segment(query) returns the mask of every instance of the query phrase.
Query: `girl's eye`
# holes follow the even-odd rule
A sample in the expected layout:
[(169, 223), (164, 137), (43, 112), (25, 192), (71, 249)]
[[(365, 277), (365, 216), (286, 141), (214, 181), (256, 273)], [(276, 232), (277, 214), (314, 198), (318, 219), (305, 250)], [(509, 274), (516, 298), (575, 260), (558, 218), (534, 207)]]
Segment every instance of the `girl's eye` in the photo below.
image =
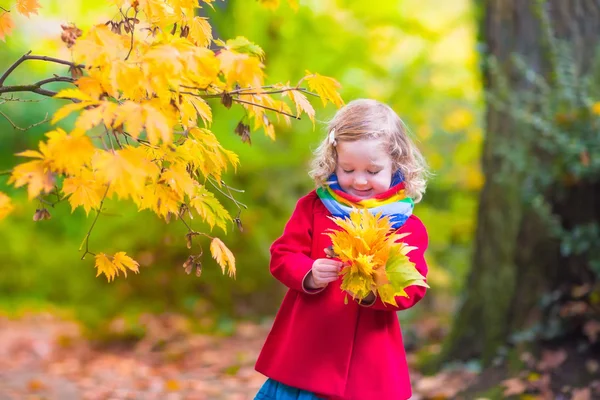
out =
[(355, 170), (347, 170), (343, 169), (343, 172), (347, 173), (351, 173)]
[(380, 171), (368, 171), (369, 174), (374, 175), (378, 174)]

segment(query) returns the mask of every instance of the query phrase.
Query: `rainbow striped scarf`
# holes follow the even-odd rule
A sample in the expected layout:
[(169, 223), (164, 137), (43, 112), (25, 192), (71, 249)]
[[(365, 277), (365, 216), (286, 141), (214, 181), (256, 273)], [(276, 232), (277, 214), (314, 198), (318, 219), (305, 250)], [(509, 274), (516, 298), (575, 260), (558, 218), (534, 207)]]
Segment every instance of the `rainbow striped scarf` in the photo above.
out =
[(348, 217), (352, 208), (367, 208), (372, 214), (376, 215), (380, 213), (384, 216), (389, 216), (393, 228), (397, 229), (401, 227), (412, 213), (414, 206), (413, 200), (405, 195), (403, 178), (401, 174), (396, 173), (393, 178), (390, 189), (369, 199), (360, 199), (343, 191), (338, 182), (337, 176), (333, 173), (328, 180), (328, 185), (317, 189), (317, 194), (325, 206), (334, 217)]

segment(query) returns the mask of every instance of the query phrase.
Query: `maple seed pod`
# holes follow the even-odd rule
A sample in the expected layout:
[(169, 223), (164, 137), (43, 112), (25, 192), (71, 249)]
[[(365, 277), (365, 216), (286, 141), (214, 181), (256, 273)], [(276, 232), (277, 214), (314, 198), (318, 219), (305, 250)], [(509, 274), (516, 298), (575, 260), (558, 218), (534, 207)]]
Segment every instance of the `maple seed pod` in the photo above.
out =
[(199, 277), (201, 276), (202, 270), (202, 266), (201, 262), (197, 262), (199, 263), (196, 263), (196, 276)]
[(228, 109), (230, 109), (232, 105), (233, 98), (232, 97), (229, 93), (225, 92), (224, 92), (221, 97), (221, 103)]
[(243, 143), (247, 143), (251, 145), (250, 130), (250, 129), (249, 125), (244, 124), (241, 122), (239, 122), (234, 131), (238, 136), (240, 136)]
[(185, 270), (186, 274), (190, 274), (194, 266), (195, 262), (195, 256), (190, 255), (183, 265), (183, 267)]
[(237, 226), (241, 233), (242, 231), (243, 233), (243, 227), (241, 219), (238, 217), (237, 216), (234, 220)]
[(36, 212), (34, 213), (33, 220), (34, 221), (36, 222), (42, 220), (47, 220), (51, 219), (51, 216), (47, 209), (43, 208), (41, 209), (36, 209)]

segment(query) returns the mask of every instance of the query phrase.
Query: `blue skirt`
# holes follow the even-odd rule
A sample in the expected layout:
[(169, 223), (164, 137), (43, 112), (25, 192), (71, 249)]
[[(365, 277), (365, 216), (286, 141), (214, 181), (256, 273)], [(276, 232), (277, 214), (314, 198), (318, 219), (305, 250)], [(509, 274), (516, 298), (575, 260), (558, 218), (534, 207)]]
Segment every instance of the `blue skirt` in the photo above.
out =
[(320, 400), (313, 393), (285, 385), (269, 378), (263, 385), (253, 400)]

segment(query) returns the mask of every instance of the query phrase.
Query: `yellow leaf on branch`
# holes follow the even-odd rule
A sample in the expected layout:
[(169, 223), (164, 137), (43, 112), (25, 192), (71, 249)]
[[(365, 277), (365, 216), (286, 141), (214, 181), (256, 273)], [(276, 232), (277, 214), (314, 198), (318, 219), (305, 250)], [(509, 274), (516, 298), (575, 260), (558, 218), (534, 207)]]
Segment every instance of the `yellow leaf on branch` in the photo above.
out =
[(139, 274), (139, 263), (132, 259), (131, 257), (127, 256), (125, 252), (117, 252), (113, 257), (113, 264), (127, 276), (127, 270), (129, 270)]
[(189, 29), (190, 29), (188, 37), (193, 43), (199, 46), (205, 47), (209, 46), (213, 38), (212, 33), (212, 28), (207, 19), (207, 18), (200, 17), (196, 16), (189, 23)]
[[(306, 113), (306, 114), (313, 123), (313, 127), (315, 122), (314, 118), (315, 116), (315, 111), (313, 107), (304, 94), (297, 90), (291, 90), (284, 92), (284, 96), (288, 96), (294, 104), (296, 108), (296, 115), (299, 117), (302, 113)], [(286, 85), (286, 87), (289, 87), (289, 81)]]
[(101, 276), (99, 275), (104, 274), (109, 282), (113, 280), (116, 275), (118, 275), (118, 270), (116, 266), (112, 262), (104, 253), (100, 253), (95, 256), (95, 266), (97, 269), (97, 273), (96, 277)]
[(121, 199), (130, 198), (136, 199), (142, 196), (147, 181), (155, 181), (159, 173), (159, 169), (157, 165), (147, 158), (144, 150), (139, 147), (124, 146), (124, 148), (116, 151), (106, 151), (98, 150), (92, 160), (92, 165), (97, 177), (102, 183), (111, 184), (109, 194), (116, 193)]
[(316, 92), (320, 97), (324, 106), (329, 102), (332, 102), (336, 107), (341, 107), (344, 103), (338, 91), (341, 86), (335, 79), (306, 71), (307, 76), (303, 79), (306, 80), (310, 90)]
[(228, 88), (233, 88), (236, 83), (243, 87), (262, 87), (264, 80), (264, 74), (263, 70), (264, 66), (259, 58), (246, 54), (239, 53), (228, 50), (223, 50), (219, 53), (218, 57), (221, 62), (221, 69), (225, 77)]
[(219, 238), (213, 238), (210, 245), (210, 249), (212, 256), (217, 262), (221, 266), (223, 274), (225, 273), (225, 269), (227, 268), (228, 275), (231, 277), (235, 277), (236, 271), (235, 263), (235, 259), (233, 254)]
[(55, 176), (50, 169), (47, 163), (43, 160), (35, 160), (17, 165), (13, 170), (8, 182), (16, 187), (27, 185), (28, 197), (30, 201), (41, 193), (50, 193), (54, 187), (55, 181)]
[(1, 192), (0, 193), (0, 220), (4, 218), (9, 214), (11, 213), (14, 208), (10, 198), (5, 194)]
[(105, 253), (100, 253), (95, 256), (95, 266), (97, 269), (97, 277), (104, 274), (109, 282), (119, 275), (119, 271), (123, 272), (126, 277), (127, 275), (127, 269), (136, 273), (139, 273), (139, 264), (134, 260), (128, 256), (127, 256), (125, 252), (118, 252), (112, 257), (107, 256)]
[(87, 215), (91, 209), (98, 209), (102, 200), (102, 199), (107, 187), (97, 180), (89, 170), (79, 175), (69, 177), (64, 180), (62, 190), (65, 195), (69, 196), (68, 200), (72, 207), (72, 211), (79, 206), (83, 207)]
[(227, 222), (233, 221), (229, 213), (212, 193), (207, 190), (203, 185), (196, 185), (196, 190), (193, 196), (190, 196), (189, 206), (198, 213), (202, 219), (206, 221), (212, 230), (215, 225), (219, 227), (225, 232), (227, 231)]
[(178, 212), (180, 204), (184, 201), (183, 195), (178, 193), (169, 186), (157, 182), (153, 182), (145, 187), (144, 191), (140, 197), (138, 205), (140, 210), (147, 209), (151, 210), (164, 219), (166, 219), (169, 213), (175, 214)]

